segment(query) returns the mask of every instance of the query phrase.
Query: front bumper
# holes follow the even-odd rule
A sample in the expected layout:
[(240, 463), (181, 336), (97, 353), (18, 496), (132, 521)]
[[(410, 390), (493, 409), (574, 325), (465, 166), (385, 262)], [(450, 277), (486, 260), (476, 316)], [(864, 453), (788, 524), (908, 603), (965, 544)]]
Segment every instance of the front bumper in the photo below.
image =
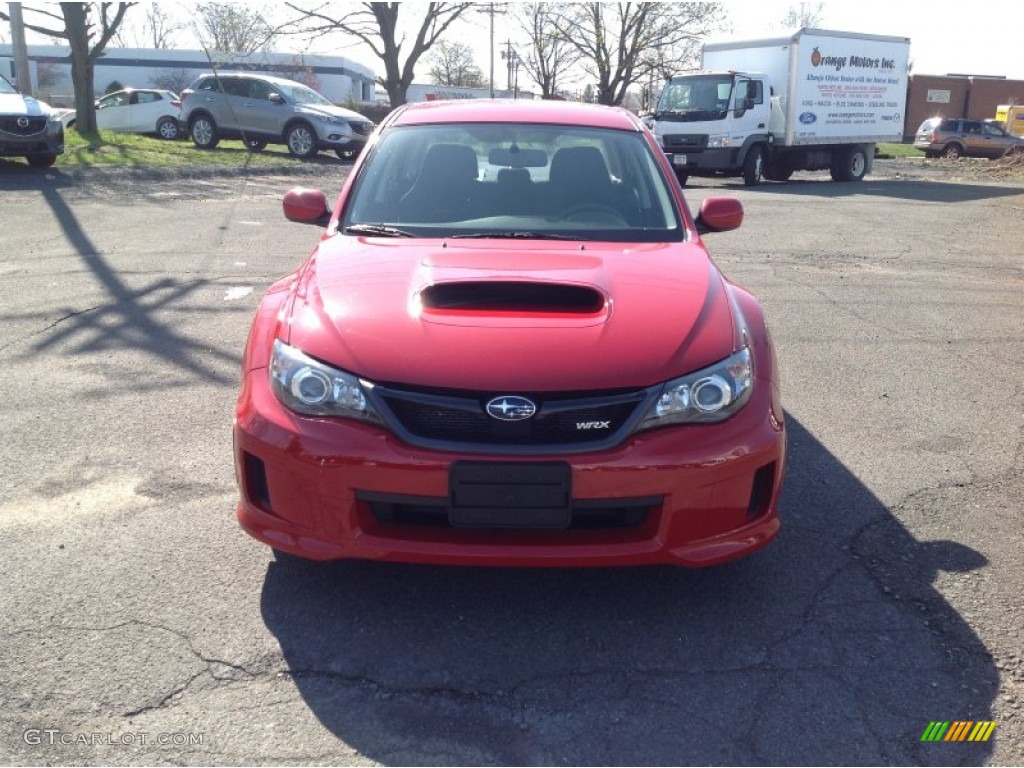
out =
[(368, 140), (368, 136), (364, 136), (356, 133), (346, 125), (331, 124), (316, 121), (315, 128), (321, 148), (360, 151), (364, 148)]
[(62, 124), (57, 124), (57, 127), (26, 136), (0, 131), (0, 156), (26, 157), (33, 155), (61, 155), (64, 151), (64, 132)]
[[(687, 151), (682, 149), (676, 150), (664, 149), (670, 164), (679, 171), (693, 175), (698, 175), (702, 172), (722, 172), (736, 170), (739, 166), (739, 148), (704, 148)], [(685, 157), (685, 161), (680, 159)]]
[[(313, 560), (352, 558), (419, 563), (489, 566), (615, 566), (653, 564), (708, 566), (744, 556), (768, 544), (780, 530), (776, 508), (785, 462), (785, 433), (776, 389), (769, 381), (758, 381), (750, 402), (734, 417), (720, 424), (668, 428), (640, 433), (612, 450), (554, 457), (492, 456), (450, 453), (412, 447), (377, 426), (348, 420), (305, 418), (286, 410), (272, 393), (265, 368), (245, 374), (234, 426), (235, 465), (241, 496), (237, 519), (249, 534), (268, 545)], [(623, 507), (631, 511), (609, 528), (589, 524), (560, 530), (476, 530), (447, 526), (444, 511), (449, 499), (449, 474), (453, 461), (485, 459), (493, 462), (560, 461), (570, 466), (573, 511)], [(388, 514), (396, 505), (424, 511), (433, 524), (420, 524)]]

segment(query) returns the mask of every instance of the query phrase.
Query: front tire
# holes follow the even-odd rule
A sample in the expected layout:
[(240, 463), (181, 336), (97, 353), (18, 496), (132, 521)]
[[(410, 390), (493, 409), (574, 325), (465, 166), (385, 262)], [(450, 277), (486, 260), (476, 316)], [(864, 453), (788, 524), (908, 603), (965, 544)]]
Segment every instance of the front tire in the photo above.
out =
[(179, 138), (179, 127), (176, 119), (168, 117), (164, 117), (159, 120), (156, 126), (156, 133), (161, 139), (168, 140), (175, 140)]
[(216, 147), (220, 140), (218, 130), (212, 118), (206, 115), (201, 115), (194, 118), (190, 125), (190, 134), (196, 147), (200, 149), (212, 149)]
[(835, 153), (831, 170), (831, 176), (834, 181), (847, 182), (857, 182), (862, 180), (867, 170), (867, 156), (864, 149), (860, 145)]
[(688, 181), (689, 175), (683, 171), (674, 168), (675, 175), (680, 186), (681, 187), (685, 187)]
[(301, 159), (307, 159), (316, 155), (319, 150), (317, 136), (314, 129), (308, 123), (298, 122), (289, 127), (284, 135), (285, 143), (290, 153), (294, 156)]
[(25, 158), (30, 166), (42, 168), (51, 167), (56, 161), (58, 155), (51, 153), (50, 154), (36, 155), (30, 155)]
[(764, 167), (764, 151), (761, 146), (754, 146), (748, 152), (743, 164), (743, 178), (745, 186), (755, 186), (761, 183)]

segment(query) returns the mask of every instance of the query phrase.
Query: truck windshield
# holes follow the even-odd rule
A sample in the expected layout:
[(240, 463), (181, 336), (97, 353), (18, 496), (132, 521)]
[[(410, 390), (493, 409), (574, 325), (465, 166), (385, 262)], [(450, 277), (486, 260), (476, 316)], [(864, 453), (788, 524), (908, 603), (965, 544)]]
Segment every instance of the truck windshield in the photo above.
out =
[(670, 79), (658, 100), (656, 119), (684, 121), (696, 121), (723, 120), (727, 115), (734, 81), (730, 75), (694, 75)]

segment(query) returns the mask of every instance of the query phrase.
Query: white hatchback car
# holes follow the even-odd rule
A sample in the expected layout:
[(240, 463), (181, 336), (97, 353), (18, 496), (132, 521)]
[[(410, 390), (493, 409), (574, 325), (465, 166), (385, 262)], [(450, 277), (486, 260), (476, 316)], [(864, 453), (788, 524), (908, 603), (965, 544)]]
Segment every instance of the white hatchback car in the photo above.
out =
[[(180, 109), (180, 101), (177, 95), (171, 91), (156, 89), (125, 89), (104, 96), (96, 101), (97, 129), (157, 135), (161, 138), (171, 140), (179, 138), (180, 134), (178, 118)], [(75, 124), (76, 113), (72, 111), (61, 118), (68, 129)]]

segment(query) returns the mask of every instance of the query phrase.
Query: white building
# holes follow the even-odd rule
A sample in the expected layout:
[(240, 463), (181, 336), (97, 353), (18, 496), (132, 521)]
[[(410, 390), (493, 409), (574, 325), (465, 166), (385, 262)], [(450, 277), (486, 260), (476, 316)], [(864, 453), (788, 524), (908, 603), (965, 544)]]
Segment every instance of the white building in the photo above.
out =
[[(315, 54), (265, 53), (242, 54), (213, 52), (209, 55), (201, 50), (122, 48), (108, 47), (95, 66), (94, 86), (98, 96), (103, 94), (111, 83), (119, 83), (124, 87), (158, 87), (179, 92), (201, 74), (209, 72), (215, 67), (220, 71), (250, 71), (274, 75), (304, 82), (336, 104), (374, 102), (375, 74), (370, 68), (344, 57)], [(55, 106), (74, 106), (69, 47), (65, 45), (28, 45), (28, 52), (33, 85), (37, 97)], [(11, 44), (0, 44), (0, 73), (14, 81), (14, 64)]]

